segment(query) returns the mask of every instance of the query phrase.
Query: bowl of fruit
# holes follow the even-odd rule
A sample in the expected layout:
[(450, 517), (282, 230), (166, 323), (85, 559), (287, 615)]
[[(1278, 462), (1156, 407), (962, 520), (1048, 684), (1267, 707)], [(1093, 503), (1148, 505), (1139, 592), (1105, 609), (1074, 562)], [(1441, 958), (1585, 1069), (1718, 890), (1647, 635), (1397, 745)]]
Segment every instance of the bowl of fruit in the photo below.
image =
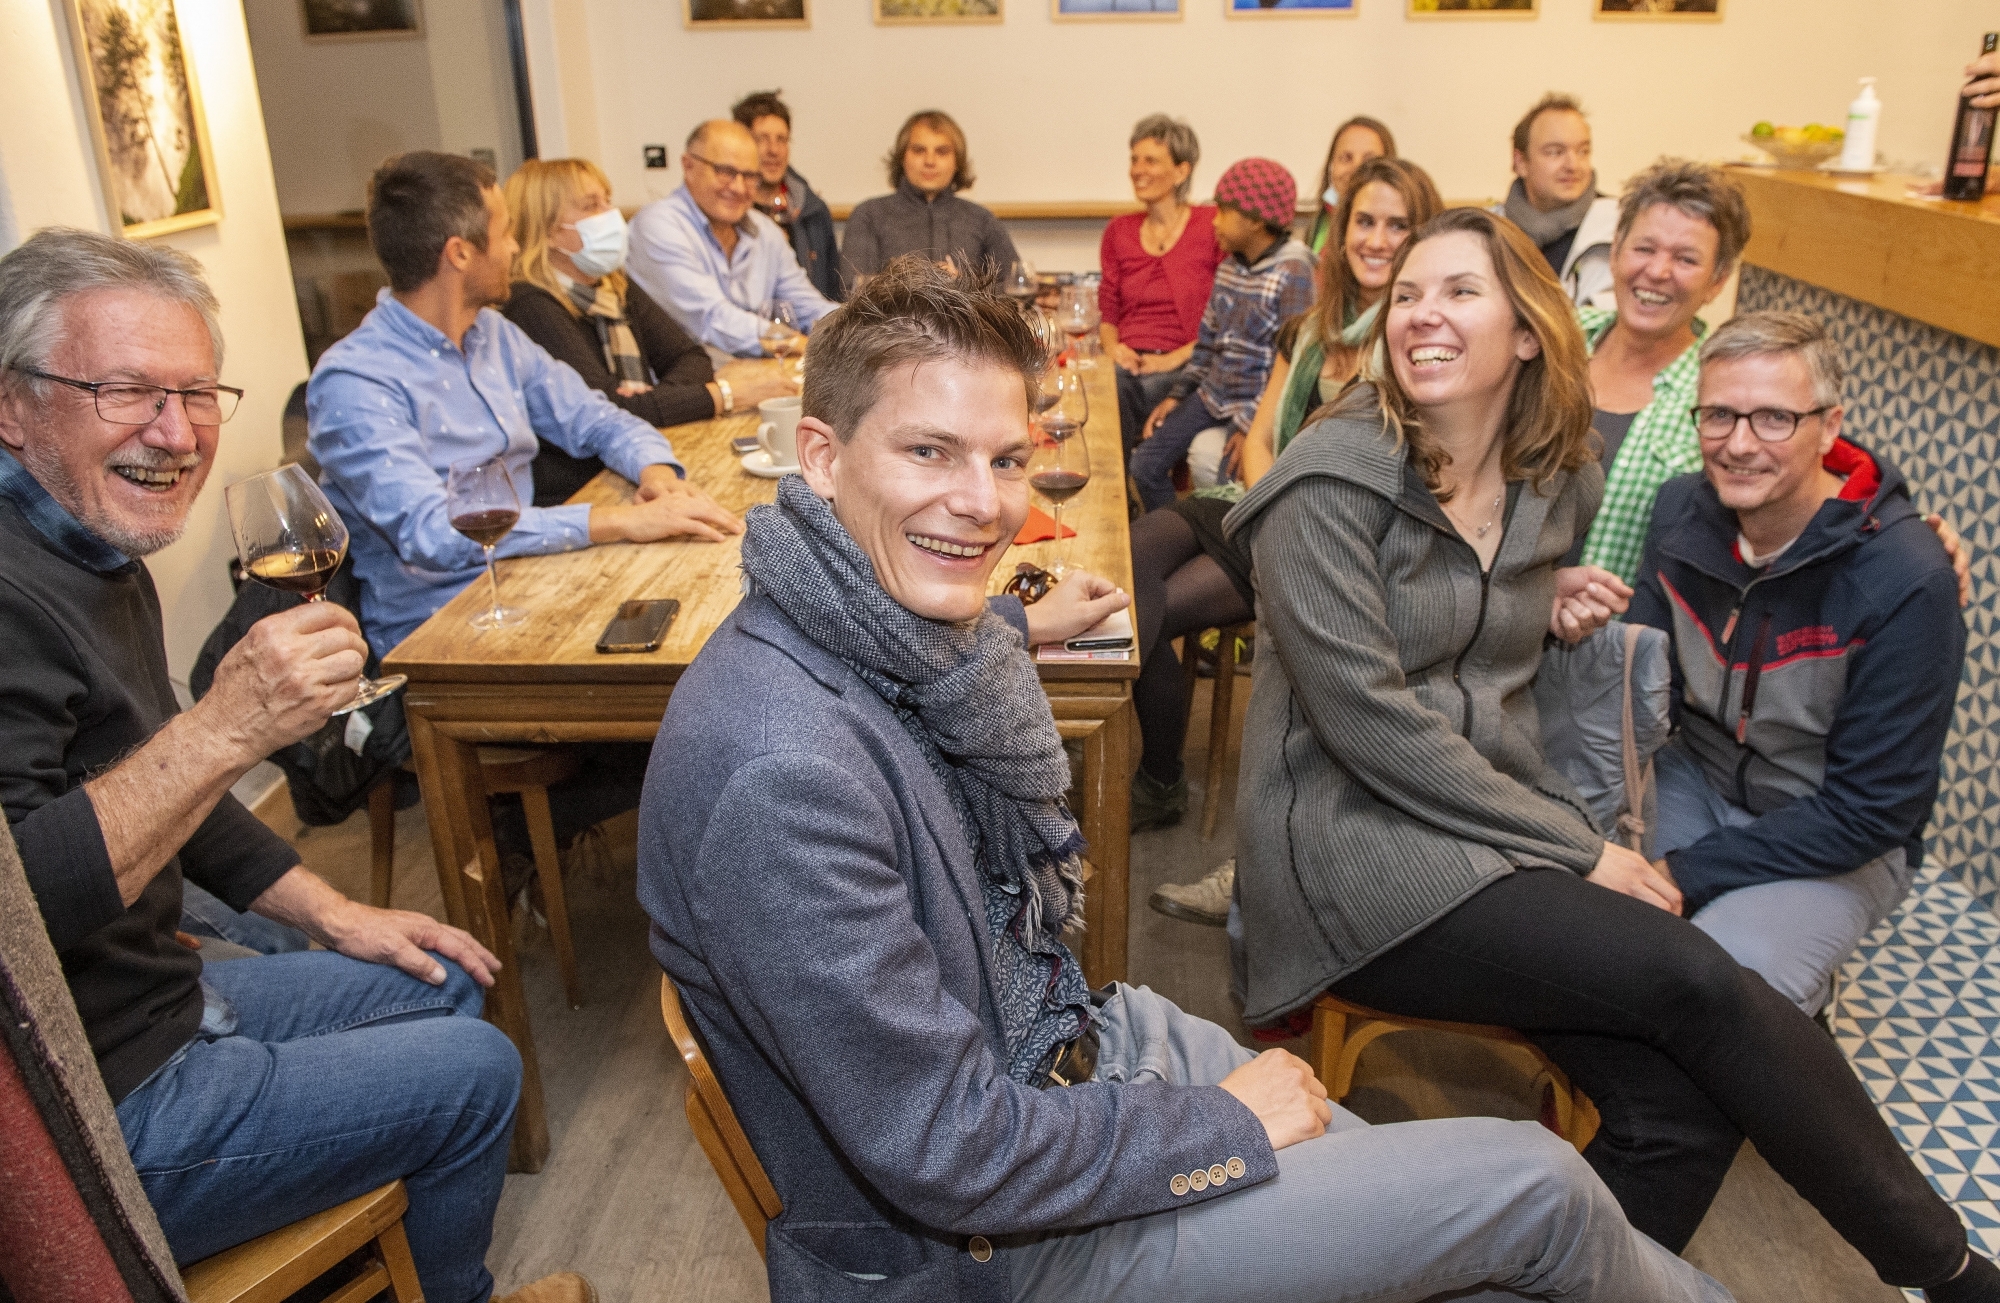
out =
[(1814, 123), (1801, 127), (1775, 126), (1769, 122), (1759, 122), (1742, 139), (1767, 154), (1780, 169), (1813, 169), (1840, 153), (1844, 145), (1844, 130)]

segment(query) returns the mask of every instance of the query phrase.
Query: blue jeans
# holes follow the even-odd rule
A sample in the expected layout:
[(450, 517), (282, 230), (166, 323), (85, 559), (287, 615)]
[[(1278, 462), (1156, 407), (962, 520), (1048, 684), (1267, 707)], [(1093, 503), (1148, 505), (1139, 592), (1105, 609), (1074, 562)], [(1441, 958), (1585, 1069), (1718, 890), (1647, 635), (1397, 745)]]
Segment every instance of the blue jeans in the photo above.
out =
[(204, 985), (236, 1007), (234, 1034), (200, 1033), (117, 1106), (119, 1122), (138, 1173), (179, 1264), (191, 1263), (401, 1178), (410, 1196), (404, 1223), (423, 1290), (432, 1303), (484, 1303), (493, 1288), (484, 1261), (505, 1169), (521, 1074), (519, 1056), (501, 1031), (480, 1020), (482, 989), (449, 959), (445, 984), (433, 988), (392, 968), (321, 951), (258, 957), (204, 968)]
[(1145, 421), (1184, 372), (1184, 367), (1167, 372), (1140, 375), (1118, 367), (1115, 371), (1123, 450), (1128, 457), (1138, 444)]
[[(1709, 902), (1690, 921), (1717, 941), (1737, 962), (1754, 971), (1810, 1017), (1830, 1001), (1834, 975), (1863, 938), (1894, 911), (1910, 887), (1913, 875), (1900, 846), (1849, 872), (1826, 877), (1777, 879), (1731, 890)], [(1687, 848), (1717, 828), (1747, 826), (1758, 817), (1714, 792), (1695, 759), (1674, 741), (1656, 756), (1658, 856)]]
[[(1207, 1202), (1081, 1230), (1010, 1239), (1000, 1245), (1016, 1302), (1132, 1299), (1155, 1303), (1230, 1303), (1282, 1299), (1300, 1303), (1409, 1303), (1436, 1298), (1495, 1301), (1539, 1298), (1626, 1303), (1728, 1303), (1723, 1287), (1628, 1225), (1611, 1193), (1571, 1147), (1536, 1123), (1467, 1118), (1372, 1126), (1336, 1104), (1326, 1134), (1279, 1152), (1279, 1178)], [(1188, 1015), (1148, 989), (1121, 985), (1094, 1017), (1101, 1038), (1096, 1081), (1134, 1085), (1212, 1086), (1253, 1057), (1220, 1027)]]
[[(201, 938), (228, 942), (263, 955), (306, 951), (311, 942), (303, 932), (253, 913), (240, 912), (191, 881), (184, 880), (180, 929)], [(216, 958), (204, 946), (204, 960)]]
[(1172, 503), (1176, 497), (1172, 482), (1172, 469), (1186, 457), (1189, 447), (1201, 432), (1213, 426), (1228, 424), (1227, 420), (1211, 413), (1197, 392), (1181, 401), (1155, 429), (1153, 436), (1138, 445), (1131, 457), (1131, 474), (1144, 509), (1150, 511)]

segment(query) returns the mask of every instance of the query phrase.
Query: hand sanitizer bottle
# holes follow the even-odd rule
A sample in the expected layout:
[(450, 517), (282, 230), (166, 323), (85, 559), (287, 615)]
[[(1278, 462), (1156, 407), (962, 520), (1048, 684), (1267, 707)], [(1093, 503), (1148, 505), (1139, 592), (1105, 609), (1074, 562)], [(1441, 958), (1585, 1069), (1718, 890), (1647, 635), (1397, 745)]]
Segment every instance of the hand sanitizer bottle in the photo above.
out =
[(1845, 130), (1845, 143), (1836, 165), (1840, 171), (1861, 172), (1871, 171), (1875, 168), (1877, 132), (1882, 104), (1875, 94), (1876, 78), (1863, 76), (1860, 80), (1860, 92), (1849, 106)]

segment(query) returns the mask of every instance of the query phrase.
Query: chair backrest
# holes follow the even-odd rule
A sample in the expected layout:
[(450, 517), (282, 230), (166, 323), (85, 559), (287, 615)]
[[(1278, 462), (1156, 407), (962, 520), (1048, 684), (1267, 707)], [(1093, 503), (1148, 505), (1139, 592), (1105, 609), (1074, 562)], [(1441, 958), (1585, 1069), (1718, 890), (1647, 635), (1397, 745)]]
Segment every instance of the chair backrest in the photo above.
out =
[(671, 978), (663, 973), (661, 985), (662, 1018), (690, 1074), (684, 1107), (691, 1127), (739, 1214), (761, 1256), (764, 1252), (766, 1227), (782, 1210), (782, 1203), (742, 1129), (694, 1031), (687, 1020)]

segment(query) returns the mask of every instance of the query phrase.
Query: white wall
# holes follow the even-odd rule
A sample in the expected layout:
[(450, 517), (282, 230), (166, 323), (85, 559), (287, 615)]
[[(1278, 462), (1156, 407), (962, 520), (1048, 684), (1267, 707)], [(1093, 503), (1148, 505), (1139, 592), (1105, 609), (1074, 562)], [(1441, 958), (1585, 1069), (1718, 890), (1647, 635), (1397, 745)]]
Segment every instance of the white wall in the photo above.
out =
[[(224, 379), (247, 390), (241, 409), (223, 432), (218, 460), (182, 540), (148, 560), (163, 603), (170, 669), (183, 684), (201, 643), (231, 602), (226, 565), (234, 550), (222, 502), (222, 485), (277, 464), (282, 410), (291, 389), (307, 373), (265, 132), (242, 12), (235, 5), (184, 0), (179, 7), (184, 40), (205, 102), (224, 216), (223, 222), (163, 240), (200, 260), (221, 302), (227, 349)], [(45, 225), (62, 224), (109, 231), (60, 0), (0, 0), (0, 49), (6, 55), (6, 75), (0, 78), (0, 164), (12, 210), (0, 227), (24, 236)]]
[[(1876, 75), (1886, 107), (1879, 144), (1892, 161), (1938, 165), (1945, 149), (1960, 68), (1977, 53), (1979, 33), (2000, 23), (1990, 0), (1932, 0), (1886, 7), (1877, 0), (1726, 0), (1722, 23), (1678, 24), (1593, 21), (1591, 0), (1544, 0), (1537, 20), (1407, 20), (1401, 0), (1360, 0), (1357, 18), (1225, 19), (1222, 0), (1191, 0), (1181, 23), (1052, 23), (1045, 0), (1008, 0), (1002, 26), (874, 27), (866, 0), (817, 0), (811, 31), (686, 31), (678, 0), (525, 0), (530, 12), (551, 13), (560, 59), (573, 64), (577, 40), (588, 40), (590, 76), (535, 77), (538, 98), (559, 82), (567, 116), (587, 96), (599, 155), (625, 204), (640, 202), (678, 185), (679, 144), (692, 125), (752, 89), (781, 86), (795, 113), (794, 160), (819, 190), (838, 203), (883, 191), (881, 159), (907, 112), (932, 105), (952, 112), (966, 129), (981, 181), (969, 197), (991, 201), (1124, 199), (1125, 132), (1144, 113), (1164, 110), (1191, 120), (1205, 148), (1195, 187), (1203, 194), (1230, 160), (1255, 153), (1278, 158), (1309, 186), (1334, 123), (1357, 111), (1381, 116), (1450, 198), (1498, 196), (1508, 182), (1508, 134), (1518, 114), (1547, 88), (1578, 93), (1594, 116), (1601, 181), (1608, 190), (1663, 152), (1724, 159), (1746, 152), (1736, 138), (1757, 120), (1840, 122), (1859, 76)], [(641, 145), (669, 144), (674, 170), (644, 171)]]
[(475, 148), (494, 149), (502, 177), (518, 165), (521, 158), (505, 32), (498, 0), (436, 0), (425, 6), (422, 37), (313, 42), (304, 37), (298, 0), (244, 0), (281, 206), (286, 214), (324, 214), (363, 207), (366, 180), (386, 157), (417, 148), (465, 153)]

